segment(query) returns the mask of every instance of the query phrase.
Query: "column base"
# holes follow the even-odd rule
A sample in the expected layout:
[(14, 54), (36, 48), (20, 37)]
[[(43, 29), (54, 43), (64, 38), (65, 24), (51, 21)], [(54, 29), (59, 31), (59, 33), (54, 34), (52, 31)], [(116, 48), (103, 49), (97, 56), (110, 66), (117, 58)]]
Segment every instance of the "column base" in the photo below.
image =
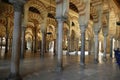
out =
[(108, 58), (104, 57), (101, 59), (105, 62), (108, 60), (106, 59)]
[(55, 70), (57, 72), (62, 72), (63, 71), (63, 67), (61, 66), (57, 66)]
[(33, 51), (35, 53), (38, 51), (35, 51), (37, 50)]
[(69, 52), (67, 50), (66, 55), (69, 56), (70, 56)]
[(99, 60), (98, 59), (94, 59), (94, 63), (97, 64), (99, 63)]
[(20, 56), (20, 59), (24, 59), (24, 56)]
[(110, 58), (112, 58), (112, 55), (110, 53)]
[(19, 74), (15, 74), (11, 73), (10, 74), (6, 80), (22, 80), (22, 78)]
[(91, 52), (89, 52), (88, 55), (91, 55)]
[(55, 53), (54, 53), (53, 57), (54, 55), (54, 57), (58, 55)]
[(80, 61), (80, 66), (83, 67), (85, 67), (85, 63), (81, 62)]
[(77, 52), (76, 50), (75, 55), (78, 56), (78, 51)]
[(42, 54), (39, 55), (41, 56), (39, 57), (44, 58), (44, 55)]

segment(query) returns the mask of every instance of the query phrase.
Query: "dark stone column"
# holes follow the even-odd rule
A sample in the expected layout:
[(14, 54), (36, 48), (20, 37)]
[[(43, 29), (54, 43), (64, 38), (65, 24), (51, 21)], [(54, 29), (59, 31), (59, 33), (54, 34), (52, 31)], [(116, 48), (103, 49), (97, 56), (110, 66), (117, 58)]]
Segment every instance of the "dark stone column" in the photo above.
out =
[(75, 41), (76, 47), (76, 48), (75, 51), (76, 49), (75, 55), (78, 55), (78, 49), (79, 39), (77, 37)]
[(1, 51), (2, 49), (2, 43), (3, 45), (2, 41), (3, 37), (1, 37)]
[(32, 42), (31, 45), (32, 43), (31, 48), (31, 52), (35, 51), (34, 50), (34, 38), (33, 38)]
[(5, 56), (8, 51), (8, 35), (9, 37), (8, 28), (8, 18), (6, 18), (6, 23), (7, 21), (6, 26), (6, 38), (5, 51)]
[(103, 58), (102, 58), (105, 63), (107, 60), (106, 54), (107, 48), (107, 37), (108, 36), (104, 35), (104, 42), (103, 47), (104, 49)]
[(88, 55), (92, 54), (91, 53), (91, 40), (88, 40)]
[(41, 45), (41, 52), (40, 54), (43, 58), (45, 51), (46, 48), (45, 43), (45, 32), (43, 30), (42, 34), (42, 38)]
[(34, 53), (38, 52), (37, 51), (36, 49), (37, 49), (36, 45), (37, 41), (37, 27), (35, 25), (34, 36), (34, 40), (35, 38), (34, 43)]
[(24, 57), (25, 49), (25, 27), (22, 27), (22, 31), (21, 40), (21, 59), (25, 58)]
[(20, 65), (19, 67), (20, 63), (20, 50), (21, 44), (20, 46), (21, 38), (21, 23), (22, 13), (23, 7), (25, 2), (22, 0), (18, 1), (10, 0), (11, 4), (12, 2), (14, 6), (14, 25), (13, 34), (12, 49), (11, 63), (10, 70), (10, 74), (7, 80), (22, 80), (22, 79), (19, 73), (19, 69)]
[(67, 50), (66, 55), (71, 55), (69, 54), (70, 50), (70, 29), (69, 29), (67, 37), (67, 42), (68, 40), (67, 45)]
[(56, 52), (55, 54), (56, 50), (56, 39), (54, 39), (54, 52), (53, 50), (55, 56)]
[(11, 54), (12, 48), (12, 38), (10, 38), (9, 41), (9, 51)]
[(80, 25), (81, 31), (81, 50), (80, 61), (80, 65), (84, 67), (85, 65), (85, 35), (86, 25)]
[(110, 56), (112, 59), (113, 55), (113, 38), (110, 39), (110, 45), (111, 43), (110, 48)]
[(57, 40), (58, 42), (58, 29), (56, 29), (56, 35), (55, 46), (54, 44), (55, 48), (55, 51), (54, 56), (58, 55), (57, 54), (57, 46), (58, 48), (57, 44), (58, 46)]
[(100, 32), (96, 31), (94, 37), (95, 44), (94, 53), (95, 53), (94, 56), (94, 62), (95, 64), (99, 63), (99, 58), (98, 60), (99, 55), (98, 48), (99, 50), (99, 46), (98, 33)]

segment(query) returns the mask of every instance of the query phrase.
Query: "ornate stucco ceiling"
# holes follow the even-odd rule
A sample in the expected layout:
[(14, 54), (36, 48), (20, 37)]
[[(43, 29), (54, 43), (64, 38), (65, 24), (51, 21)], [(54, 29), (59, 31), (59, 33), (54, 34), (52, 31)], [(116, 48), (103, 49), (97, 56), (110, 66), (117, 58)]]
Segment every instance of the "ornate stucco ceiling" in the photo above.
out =
[(120, 0), (114, 0), (118, 7), (120, 8)]

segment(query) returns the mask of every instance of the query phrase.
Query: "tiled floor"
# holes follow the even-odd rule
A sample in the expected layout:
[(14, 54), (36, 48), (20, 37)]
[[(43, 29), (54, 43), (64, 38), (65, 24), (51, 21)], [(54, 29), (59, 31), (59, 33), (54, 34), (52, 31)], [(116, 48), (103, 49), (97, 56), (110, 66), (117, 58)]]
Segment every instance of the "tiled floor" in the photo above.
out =
[[(48, 53), (45, 54), (47, 55), (43, 58), (40, 58), (38, 53), (33, 56), (33, 53), (31, 56), (29, 52), (25, 54), (27, 57), (23, 60), (21, 60), (20, 67), (20, 73), (23, 78), (23, 80), (120, 80), (120, 71), (114, 60), (115, 59), (108, 58), (107, 62), (102, 62), (101, 57), (100, 59), (100, 63), (98, 64), (94, 64), (93, 61), (93, 57), (92, 55), (90, 56), (87, 55), (86, 58), (86, 64), (85, 68), (83, 68), (79, 65), (79, 61), (80, 57), (75, 55), (67, 56), (63, 55), (63, 64), (64, 70), (61, 72), (60, 73), (56, 72), (56, 60), (57, 58), (52, 56)], [(3, 80), (8, 76), (10, 67), (10, 61), (9, 59), (3, 60), (5, 59), (1, 59), (0, 62), (0, 80)]]

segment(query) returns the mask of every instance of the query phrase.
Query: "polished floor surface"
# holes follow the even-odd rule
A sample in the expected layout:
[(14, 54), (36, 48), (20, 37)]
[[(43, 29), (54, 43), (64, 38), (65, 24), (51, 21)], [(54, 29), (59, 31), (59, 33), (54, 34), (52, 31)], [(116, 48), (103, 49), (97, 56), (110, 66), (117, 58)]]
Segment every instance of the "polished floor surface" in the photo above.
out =
[[(23, 79), (24, 80), (120, 80), (120, 71), (114, 59), (109, 58), (109, 55), (107, 59), (108, 59), (107, 62), (103, 62), (101, 59), (101, 56), (103, 55), (98, 55), (100, 56), (99, 60), (100, 60), (99, 64), (94, 64), (93, 57), (92, 55), (86, 55), (86, 64), (84, 68), (79, 65), (80, 60), (80, 56), (78, 55), (71, 54), (70, 56), (63, 55), (63, 68), (64, 68), (62, 72), (57, 72), (56, 69), (57, 58), (52, 56), (52, 53), (46, 53), (44, 58), (42, 58), (39, 56), (39, 52), (34, 54), (28, 51), (25, 55), (25, 59), (20, 61), (20, 73)], [(5, 78), (9, 75), (10, 65), (10, 60), (9, 58), (5, 59), (1, 58), (0, 61), (0, 80), (5, 80)]]

